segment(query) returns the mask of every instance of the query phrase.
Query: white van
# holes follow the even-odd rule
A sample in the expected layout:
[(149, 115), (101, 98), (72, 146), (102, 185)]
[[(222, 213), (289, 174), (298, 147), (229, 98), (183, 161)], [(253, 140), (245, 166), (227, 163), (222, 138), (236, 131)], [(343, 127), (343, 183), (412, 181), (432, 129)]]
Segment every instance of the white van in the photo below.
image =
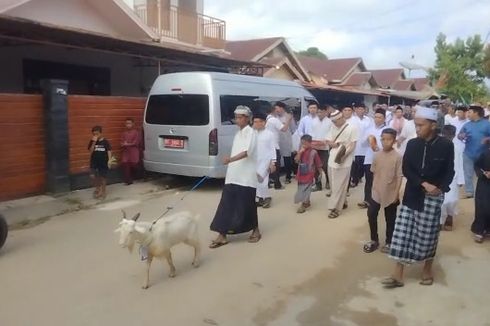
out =
[(163, 75), (159, 76), (152, 87), (147, 101), (144, 118), (144, 165), (146, 170), (161, 173), (197, 177), (206, 176), (214, 178), (225, 178), (226, 168), (222, 162), (223, 157), (230, 155), (233, 138), (239, 128), (233, 123), (235, 107), (239, 105), (248, 105), (253, 111), (270, 109), (275, 102), (282, 101), (291, 109), (297, 120), (307, 112), (307, 102), (316, 99), (304, 88), (295, 82), (232, 74), (209, 72), (184, 72)]

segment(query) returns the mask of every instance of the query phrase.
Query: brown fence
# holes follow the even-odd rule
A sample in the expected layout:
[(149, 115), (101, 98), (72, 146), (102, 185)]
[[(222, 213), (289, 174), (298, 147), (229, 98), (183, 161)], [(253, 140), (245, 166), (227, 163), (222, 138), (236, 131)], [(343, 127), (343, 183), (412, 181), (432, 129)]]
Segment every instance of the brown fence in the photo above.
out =
[(45, 189), (46, 179), (45, 166), (44, 125), (42, 95), (0, 94), (0, 201), (30, 194), (42, 193)]
[(70, 174), (76, 174), (88, 171), (89, 167), (89, 153), (87, 149), (88, 144), (91, 138), (91, 128), (96, 125), (102, 126), (104, 135), (110, 142), (117, 157), (120, 158), (120, 143), (121, 135), (124, 130), (124, 123), (126, 118), (130, 117), (134, 118), (137, 128), (141, 128), (145, 102), (145, 98), (124, 97), (70, 96), (68, 98), (69, 122), (70, 162)]

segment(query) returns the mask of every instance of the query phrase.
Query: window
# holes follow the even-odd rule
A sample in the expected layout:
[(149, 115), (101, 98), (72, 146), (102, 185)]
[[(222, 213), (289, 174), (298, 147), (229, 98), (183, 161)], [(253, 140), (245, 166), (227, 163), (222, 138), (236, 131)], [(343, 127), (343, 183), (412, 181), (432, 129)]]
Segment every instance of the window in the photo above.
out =
[(209, 97), (206, 95), (182, 95), (152, 95), (149, 99), (146, 114), (146, 123), (150, 124), (171, 125), (182, 125), (199, 126), (209, 124)]
[(262, 112), (269, 113), (276, 102), (280, 101), (286, 104), (286, 111), (291, 112), (297, 121), (301, 116), (301, 103), (298, 98), (276, 97), (248, 96), (232, 95), (220, 95), (221, 119), (222, 125), (229, 125), (234, 124), (234, 111), (238, 105), (244, 105), (249, 107), (253, 113), (258, 112)]

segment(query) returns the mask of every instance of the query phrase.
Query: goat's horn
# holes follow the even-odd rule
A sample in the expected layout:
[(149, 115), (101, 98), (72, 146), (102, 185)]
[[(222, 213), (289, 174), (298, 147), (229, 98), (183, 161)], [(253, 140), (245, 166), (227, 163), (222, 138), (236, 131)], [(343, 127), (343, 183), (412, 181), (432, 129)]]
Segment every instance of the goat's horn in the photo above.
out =
[(126, 217), (126, 212), (123, 210), (121, 210), (123, 214), (123, 219), (126, 219), (127, 215)]
[(137, 213), (132, 219), (135, 221), (137, 221), (140, 216), (140, 213)]

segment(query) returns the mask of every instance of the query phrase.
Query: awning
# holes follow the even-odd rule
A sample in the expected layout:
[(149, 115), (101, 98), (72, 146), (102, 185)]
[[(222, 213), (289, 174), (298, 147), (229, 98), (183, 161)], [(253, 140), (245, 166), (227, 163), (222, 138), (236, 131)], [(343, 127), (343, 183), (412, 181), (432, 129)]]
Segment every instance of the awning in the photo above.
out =
[(302, 85), (307, 88), (310, 89), (328, 90), (329, 91), (348, 93), (364, 95), (378, 96), (385, 97), (389, 97), (389, 96), (380, 92), (371, 90), (360, 89), (347, 86), (325, 85), (319, 85), (311, 83), (303, 82)]
[(160, 60), (165, 62), (218, 69), (225, 69), (245, 67), (269, 67), (259, 63), (242, 61), (231, 59), (225, 52), (217, 51), (202, 50), (181, 44), (166, 42), (136, 41), (118, 38), (83, 30), (67, 28), (49, 24), (36, 22), (29, 20), (0, 15), (0, 46), (5, 42), (17, 41), (67, 47), (106, 52), (123, 55)]
[(407, 99), (416, 100), (423, 100), (431, 98), (433, 96), (440, 97), (440, 96), (435, 90), (431, 89), (426, 90), (422, 91), (401, 91), (389, 89), (379, 89), (379, 91), (390, 96), (394, 96)]

